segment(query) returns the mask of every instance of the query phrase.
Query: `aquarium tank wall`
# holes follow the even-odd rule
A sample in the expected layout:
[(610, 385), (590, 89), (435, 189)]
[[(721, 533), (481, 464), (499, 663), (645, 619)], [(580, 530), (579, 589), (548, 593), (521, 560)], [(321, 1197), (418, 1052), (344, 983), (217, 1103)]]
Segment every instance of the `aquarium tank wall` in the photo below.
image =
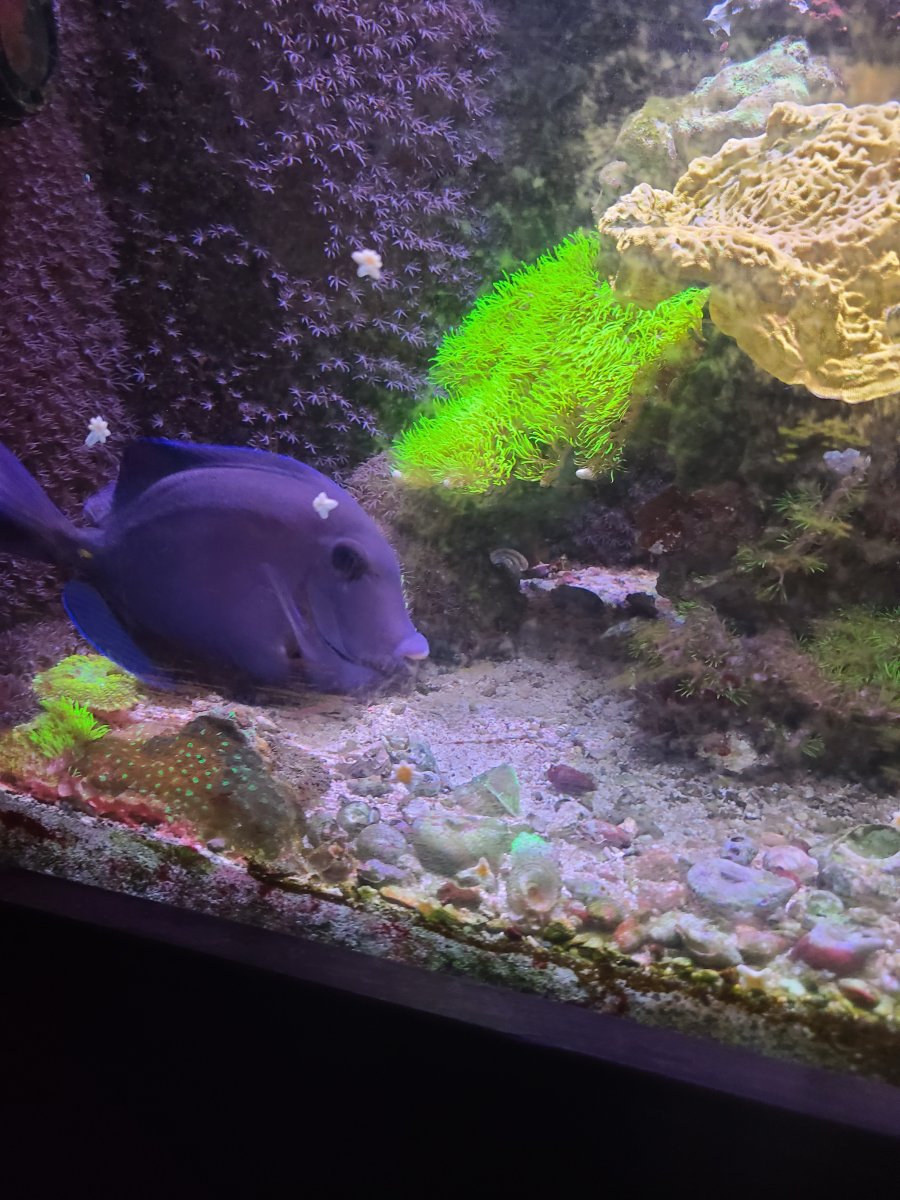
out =
[(900, 1085), (900, 13), (889, 0), (638, 0), (253, 0), (58, 0), (9, 0), (0, 18), (0, 863), (491, 984), (807, 1064)]

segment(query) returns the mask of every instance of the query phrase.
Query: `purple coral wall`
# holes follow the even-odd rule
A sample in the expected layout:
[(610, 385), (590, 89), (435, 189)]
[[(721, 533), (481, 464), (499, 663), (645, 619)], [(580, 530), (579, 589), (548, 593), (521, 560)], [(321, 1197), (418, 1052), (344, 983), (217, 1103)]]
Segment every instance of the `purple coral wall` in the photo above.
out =
[[(492, 70), (494, 21), (480, 0), (358, 0), (310, 3), (293, 0), (168, 0), (149, 9), (143, 0), (104, 0), (100, 9), (109, 64), (103, 90), (107, 140), (106, 186), (122, 252), (120, 307), (135, 348), (131, 405), (143, 430), (199, 439), (252, 442), (338, 469), (368, 450), (378, 428), (394, 426), (408, 409), (441, 328), (458, 318), (473, 290), (470, 250), (482, 234), (470, 199), (479, 161), (491, 151), (487, 86)], [(351, 253), (367, 246), (379, 251), (385, 263), (382, 280), (358, 279)]]
[[(125, 370), (124, 332), (114, 307), (116, 263), (112, 230), (97, 190), (94, 157), (86, 142), (93, 112), (94, 40), (88, 5), (64, 3), (60, 13), (60, 59), (45, 109), (16, 127), (0, 127), (0, 440), (21, 457), (59, 505), (71, 512), (114, 471), (115, 445), (130, 429), (121, 408)], [(58, 604), (59, 585), (49, 567), (5, 561), (0, 561), (0, 631), (13, 619), (42, 606)], [(89, 450), (83, 445), (90, 417), (104, 415), (116, 436), (109, 446)]]

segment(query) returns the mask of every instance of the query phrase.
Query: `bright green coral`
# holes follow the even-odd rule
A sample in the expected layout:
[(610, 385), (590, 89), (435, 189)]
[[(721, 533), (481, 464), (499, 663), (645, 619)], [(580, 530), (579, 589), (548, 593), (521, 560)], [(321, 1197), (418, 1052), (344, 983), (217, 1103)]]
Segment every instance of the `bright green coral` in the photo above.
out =
[(107, 713), (130, 708), (137, 702), (137, 693), (134, 679), (114, 663), (101, 655), (77, 654), (63, 659), (55, 666), (35, 677), (33, 684), (35, 692), (42, 698), (65, 697), (92, 710)]
[(620, 446), (615, 436), (632, 398), (650, 386), (655, 368), (683, 348), (690, 332), (698, 327), (707, 293), (698, 289), (686, 290), (648, 311), (619, 303), (597, 272), (598, 237), (577, 232), (535, 262), (496, 284), (475, 306), (459, 328), (446, 335), (432, 364), (432, 381), (447, 397), (436, 400), (432, 414), (421, 417), (394, 445), (394, 465), (411, 484), (440, 483), (477, 493), (515, 478), (548, 482), (572, 446), (577, 465), (594, 473), (614, 465)]
[(87, 708), (67, 697), (54, 697), (40, 700), (44, 711), (32, 724), (28, 731), (28, 738), (42, 754), (49, 758), (55, 758), (75, 748), (103, 737), (108, 731), (108, 726), (100, 724)]

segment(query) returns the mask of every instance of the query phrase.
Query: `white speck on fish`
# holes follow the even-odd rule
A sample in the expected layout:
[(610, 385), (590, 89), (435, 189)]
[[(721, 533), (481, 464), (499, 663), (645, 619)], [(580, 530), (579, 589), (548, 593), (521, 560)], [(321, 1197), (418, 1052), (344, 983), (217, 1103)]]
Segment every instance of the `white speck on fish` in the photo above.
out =
[(322, 490), (311, 503), (316, 512), (323, 520), (327, 519), (331, 511), (338, 506), (338, 501), (330, 498)]

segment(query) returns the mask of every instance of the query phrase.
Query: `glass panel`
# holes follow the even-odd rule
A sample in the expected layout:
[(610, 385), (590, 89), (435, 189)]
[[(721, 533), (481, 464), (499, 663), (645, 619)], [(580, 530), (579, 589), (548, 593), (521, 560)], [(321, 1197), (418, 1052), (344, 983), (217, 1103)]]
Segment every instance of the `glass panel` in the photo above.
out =
[(900, 467), (900, 19), (891, 0), (673, 0), (408, 0), (100, 1), (0, 0), (0, 443), (0, 820), (2, 861), (487, 981), (896, 1083), (900, 977)]

